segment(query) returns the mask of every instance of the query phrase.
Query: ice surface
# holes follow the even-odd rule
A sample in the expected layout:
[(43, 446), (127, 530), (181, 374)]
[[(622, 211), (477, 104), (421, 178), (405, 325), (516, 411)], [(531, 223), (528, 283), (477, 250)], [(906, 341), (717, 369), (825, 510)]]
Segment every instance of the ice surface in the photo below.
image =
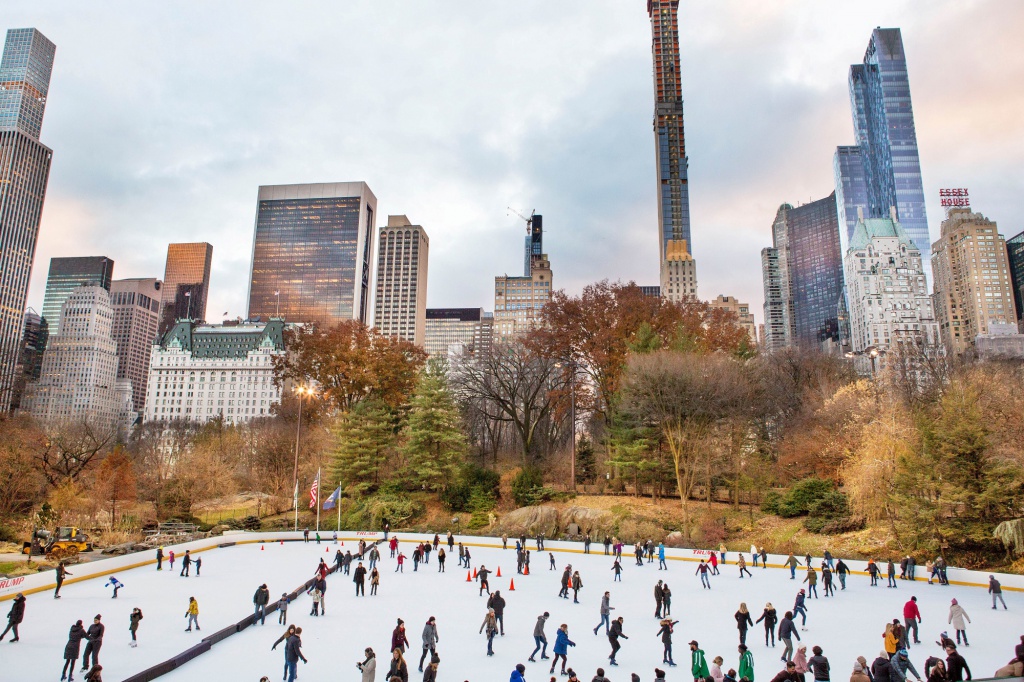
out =
[[(549, 543), (559, 570), (549, 571), (547, 553), (532, 552), (532, 574), (516, 575), (514, 549), (500, 550), (500, 541), (466, 537), (470, 543), (493, 543), (495, 547), (471, 547), (474, 567), (501, 568), (502, 578), (491, 577), (491, 587), (506, 597), (505, 636), (494, 639), (495, 656), (486, 657), (486, 638), (478, 632), (486, 611), (485, 600), (452, 555), (444, 575), (437, 572), (436, 556), (414, 573), (411, 560), (399, 575), (384, 545), (379, 596), (356, 597), (349, 576), (328, 577), (327, 616), (310, 617), (310, 599), (304, 595), (291, 605), (288, 620), (303, 627), (303, 650), (310, 663), (298, 667), (301, 680), (360, 680), (356, 665), (368, 645), (380, 656), (377, 680), (385, 680), (391, 632), (398, 618), (404, 618), (411, 647), (407, 655), (411, 680), (421, 680), (418, 667), (422, 626), (430, 615), (436, 616), (440, 638), (438, 680), (505, 682), (517, 662), (526, 664), (528, 681), (548, 680), (548, 661), (528, 662), (536, 617), (546, 610), (552, 613), (546, 628), (550, 652), (558, 625), (566, 622), (576, 647), (569, 650), (569, 664), (583, 680), (590, 680), (601, 665), (612, 682), (627, 682), (632, 671), (648, 682), (663, 658), (654, 611), (653, 586), (661, 578), (672, 587), (676, 668), (669, 669), (668, 680), (690, 680), (688, 641), (698, 639), (710, 662), (717, 654), (725, 659), (724, 669), (738, 666), (738, 638), (734, 616), (740, 602), (746, 602), (755, 620), (768, 600), (782, 613), (791, 609), (802, 575), (792, 582), (786, 569), (751, 567), (754, 577), (739, 579), (732, 552), (721, 576), (712, 577), (713, 590), (702, 590), (692, 561), (668, 561), (669, 571), (658, 571), (656, 562), (636, 568), (632, 556), (623, 555), (623, 581), (614, 583), (610, 560), (595, 543), (595, 553), (583, 556), (580, 543)], [(107, 682), (123, 679), (199, 643), (203, 637), (252, 613), (252, 593), (265, 581), (274, 600), (311, 577), (320, 557), (331, 558), (337, 546), (293, 543), (239, 546), (202, 552), (202, 577), (182, 578), (177, 572), (146, 567), (116, 573), (125, 586), (115, 602), (100, 578), (64, 586), (61, 600), (53, 600), (49, 591), (30, 595), (19, 644), (0, 643), (0, 680), (58, 680), (67, 630), (79, 618), (88, 626), (94, 614), (101, 613), (107, 630), (100, 658)], [(1010, 611), (994, 611), (984, 588), (900, 582), (898, 589), (870, 586), (868, 577), (850, 576), (847, 590), (832, 598), (811, 599), (803, 645), (821, 645), (832, 666), (832, 680), (846, 680), (858, 654), (872, 661), (881, 649), (885, 622), (901, 617), (904, 602), (916, 594), (922, 614), (921, 645), (911, 648), (911, 660), (922, 674), (926, 656), (942, 654), (935, 641), (941, 631), (953, 632), (947, 622), (950, 599), (957, 598), (973, 620), (967, 627), (972, 646), (960, 648), (976, 677), (987, 677), (1010, 659), (1024, 629), (1019, 593), (1004, 592)], [(283, 631), (274, 612), (263, 626), (254, 626), (216, 645), (212, 649), (161, 680), (278, 680), (283, 671), (283, 646), (272, 652), (269, 647)], [(623, 616), (625, 635), (616, 668), (606, 666), (610, 646), (603, 632), (595, 637), (601, 594), (609, 589), (614, 617)], [(751, 630), (747, 641), (755, 658), (756, 682), (768, 682), (781, 668), (781, 646), (766, 649), (760, 624)], [(581, 604), (557, 598), (561, 570), (568, 562), (582, 574)], [(184, 633), (188, 596), (198, 598), (202, 632)], [(129, 648), (128, 615), (136, 605), (144, 611), (137, 648)], [(411, 556), (411, 542), (401, 542), (407, 556)]]

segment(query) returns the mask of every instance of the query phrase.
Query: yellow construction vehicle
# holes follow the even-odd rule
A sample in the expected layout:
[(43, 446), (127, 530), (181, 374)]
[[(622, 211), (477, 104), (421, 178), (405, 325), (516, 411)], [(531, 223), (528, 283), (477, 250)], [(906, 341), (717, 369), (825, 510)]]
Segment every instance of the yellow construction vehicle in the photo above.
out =
[(23, 553), (33, 555), (45, 555), (47, 559), (55, 561), (65, 560), (83, 551), (91, 551), (93, 548), (88, 536), (76, 527), (58, 527), (53, 533), (44, 529), (37, 529), (33, 534), (31, 540), (23, 544)]

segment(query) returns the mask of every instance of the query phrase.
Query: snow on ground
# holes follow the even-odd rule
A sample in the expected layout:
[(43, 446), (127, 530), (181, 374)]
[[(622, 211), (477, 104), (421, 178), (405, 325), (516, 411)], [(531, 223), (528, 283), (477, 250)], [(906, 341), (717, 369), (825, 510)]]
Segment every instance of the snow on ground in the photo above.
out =
[[(351, 578), (340, 574), (328, 577), (327, 616), (310, 617), (311, 600), (303, 594), (289, 609), (289, 621), (303, 627), (303, 651), (310, 662), (298, 668), (302, 680), (359, 680), (356, 665), (368, 645), (379, 654), (378, 680), (385, 680), (391, 632), (400, 617), (407, 623), (409, 680), (419, 680), (420, 633), (428, 616), (436, 616), (440, 635), (438, 680), (505, 681), (517, 662), (525, 663), (529, 681), (548, 680), (548, 661), (528, 662), (536, 617), (546, 610), (551, 614), (546, 628), (550, 656), (558, 626), (566, 622), (576, 647), (569, 650), (569, 665), (586, 681), (602, 666), (612, 682), (628, 682), (631, 671), (651, 680), (655, 666), (664, 668), (652, 587), (661, 578), (672, 588), (676, 668), (669, 669), (668, 680), (690, 680), (688, 641), (698, 639), (710, 662), (717, 654), (725, 659), (724, 669), (739, 667), (734, 612), (745, 601), (755, 620), (768, 600), (782, 613), (791, 608), (802, 576), (791, 582), (788, 570), (751, 568), (754, 577), (740, 579), (732, 562), (712, 579), (712, 590), (702, 590), (692, 561), (668, 561), (669, 571), (658, 571), (656, 562), (637, 567), (632, 556), (624, 555), (622, 582), (613, 582), (612, 561), (597, 544), (595, 553), (583, 556), (579, 543), (548, 543), (558, 570), (549, 571), (547, 553), (532, 552), (532, 575), (516, 575), (514, 549), (500, 550), (500, 541), (466, 538), (495, 547), (472, 547), (473, 567), (501, 568), (502, 578), (491, 578), (491, 589), (499, 589), (506, 600), (504, 637), (494, 639), (494, 657), (486, 657), (486, 637), (478, 632), (486, 611), (485, 600), (452, 555), (443, 574), (437, 572), (436, 556), (414, 573), (411, 560), (399, 574), (384, 544), (379, 596), (355, 597)], [(78, 618), (88, 627), (94, 614), (102, 613), (107, 630), (101, 655), (105, 681), (118, 680), (167, 659), (252, 612), (252, 593), (265, 581), (274, 599), (311, 577), (320, 557), (332, 558), (336, 546), (294, 543), (247, 545), (203, 551), (202, 577), (182, 578), (175, 572), (144, 567), (117, 574), (125, 586), (115, 602), (101, 579), (66, 585), (58, 602), (47, 592), (30, 595), (19, 644), (0, 643), (0, 680), (58, 680), (68, 628)], [(961, 649), (976, 677), (987, 677), (1010, 659), (1024, 629), (1019, 593), (1004, 593), (1010, 610), (993, 611), (984, 588), (900, 582), (898, 589), (870, 586), (867, 576), (850, 576), (847, 589), (833, 598), (811, 599), (803, 644), (822, 646), (831, 663), (833, 680), (846, 680), (858, 654), (872, 661), (881, 649), (885, 623), (902, 616), (903, 603), (916, 594), (922, 614), (921, 645), (911, 648), (911, 660), (922, 674), (926, 656), (943, 655), (934, 640), (946, 629), (950, 599), (957, 598), (972, 620), (967, 629), (972, 645)], [(272, 652), (269, 647), (283, 631), (274, 612), (263, 626), (254, 626), (226, 640), (163, 679), (170, 681), (277, 679), (283, 672), (283, 646)], [(625, 639), (615, 669), (606, 665), (610, 646), (603, 632), (594, 636), (603, 591), (610, 590), (614, 617), (623, 616)], [(756, 625), (747, 639), (755, 658), (756, 681), (765, 682), (781, 669), (781, 647), (765, 648), (762, 626)], [(568, 562), (581, 573), (580, 605), (557, 597), (561, 571)], [(198, 598), (202, 633), (184, 633), (188, 596)], [(134, 605), (144, 610), (137, 649), (129, 648), (128, 616)], [(401, 543), (407, 556), (412, 556), (412, 543)]]

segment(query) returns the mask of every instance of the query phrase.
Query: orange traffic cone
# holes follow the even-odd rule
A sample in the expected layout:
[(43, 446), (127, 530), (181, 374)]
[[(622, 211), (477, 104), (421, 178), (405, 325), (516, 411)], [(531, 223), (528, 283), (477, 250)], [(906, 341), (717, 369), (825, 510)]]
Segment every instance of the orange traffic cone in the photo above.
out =
[(523, 574), (525, 575), (529, 575), (529, 570), (528, 566), (524, 566)]
[(471, 576), (470, 571), (467, 571), (467, 577), (466, 581), (468, 582), (472, 582), (472, 580), (473, 580)]
[(477, 570), (475, 567), (473, 570), (473, 578), (475, 579), (477, 576)]
[(570, 577), (567, 582), (567, 587), (568, 589), (572, 589), (572, 581), (571, 577)]
[(261, 542), (261, 548), (260, 546), (261, 551), (264, 551), (264, 546)]
[(325, 552), (328, 553), (329, 553), (329, 548), (325, 548)]
[(284, 542), (282, 539), (280, 542), (280, 543), (283, 547)]
[(496, 573), (496, 577), (502, 577), (501, 574), (500, 565), (497, 569)]
[(514, 580), (515, 579), (511, 580), (510, 581), (510, 585), (508, 589), (508, 591), (515, 591)]

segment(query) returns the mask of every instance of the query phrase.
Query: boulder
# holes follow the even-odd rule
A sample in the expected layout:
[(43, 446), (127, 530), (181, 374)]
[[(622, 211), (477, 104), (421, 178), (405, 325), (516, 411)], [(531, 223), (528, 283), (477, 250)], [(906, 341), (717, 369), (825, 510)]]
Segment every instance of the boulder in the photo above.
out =
[(494, 530), (498, 533), (504, 533), (511, 537), (517, 537), (524, 534), (531, 537), (543, 532), (547, 538), (555, 538), (559, 528), (559, 515), (556, 509), (546, 506), (530, 506), (517, 509), (504, 515)]
[(664, 543), (666, 547), (677, 548), (684, 548), (688, 546), (684, 539), (683, 534), (678, 531), (670, 532), (665, 538)]
[(614, 529), (615, 521), (614, 515), (610, 511), (576, 506), (571, 506), (561, 512), (559, 519), (559, 525), (566, 533), (573, 523), (579, 526), (579, 534), (590, 533), (592, 541), (601, 542), (605, 534), (611, 535)]

